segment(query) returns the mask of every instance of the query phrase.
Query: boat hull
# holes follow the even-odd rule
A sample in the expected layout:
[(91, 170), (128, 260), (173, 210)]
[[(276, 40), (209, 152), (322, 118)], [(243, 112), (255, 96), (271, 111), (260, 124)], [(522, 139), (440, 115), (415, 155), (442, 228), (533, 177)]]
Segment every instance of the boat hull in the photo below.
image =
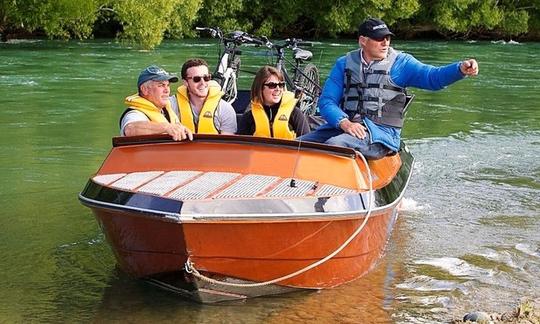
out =
[[(164, 287), (168, 284), (174, 290), (200, 302), (213, 302), (287, 292), (292, 288), (313, 289), (332, 288), (354, 280), (364, 275), (372, 269), (384, 252), (385, 245), (397, 216), (397, 207), (371, 215), (363, 230), (342, 252), (323, 264), (302, 274), (267, 287), (230, 287), (211, 284), (200, 280), (185, 272), (185, 264), (189, 256), (198, 271), (217, 280), (231, 280), (239, 282), (261, 282), (271, 280), (297, 271), (325, 257), (339, 247), (361, 224), (364, 218), (360, 216), (339, 220), (329, 219), (280, 222), (235, 222), (175, 223), (140, 214), (94, 209), (94, 213), (110, 244), (121, 269), (132, 276), (139, 278), (152, 278), (152, 282)], [(163, 278), (155, 279), (164, 274)]]

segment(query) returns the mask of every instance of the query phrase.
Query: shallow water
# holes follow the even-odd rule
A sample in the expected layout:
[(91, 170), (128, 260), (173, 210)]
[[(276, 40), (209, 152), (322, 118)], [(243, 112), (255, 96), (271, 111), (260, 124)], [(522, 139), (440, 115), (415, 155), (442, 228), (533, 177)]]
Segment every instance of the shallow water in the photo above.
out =
[[(492, 311), (512, 308), (521, 296), (540, 297), (540, 164), (540, 115), (537, 110), (540, 94), (540, 44), (493, 44), (489, 42), (398, 42), (393, 45), (428, 63), (439, 64), (474, 56), (480, 63), (480, 76), (459, 82), (440, 92), (412, 90), (416, 95), (403, 135), (416, 159), (413, 176), (404, 201), (404, 209), (396, 225), (385, 256), (374, 270), (364, 278), (338, 288), (314, 293), (302, 293), (210, 306), (198, 305), (128, 277), (115, 269), (115, 260), (90, 211), (78, 203), (77, 196), (91, 174), (96, 171), (111, 146), (111, 137), (118, 134), (118, 121), (124, 97), (134, 92), (136, 76), (146, 65), (156, 63), (176, 72), (187, 57), (203, 56), (215, 64), (217, 49), (212, 41), (167, 42), (152, 52), (141, 51), (105, 41), (76, 42), (20, 41), (0, 45), (0, 96), (4, 107), (1, 111), (0, 163), (2, 170), (0, 233), (0, 271), (4, 275), (0, 291), (0, 322), (241, 322), (368, 322), (429, 323), (461, 318), (465, 312), (477, 309)], [(323, 42), (313, 46), (314, 60), (325, 78), (336, 57), (355, 47), (354, 41)], [(241, 88), (248, 88), (254, 70), (268, 59), (256, 48), (247, 48), (242, 59)]]

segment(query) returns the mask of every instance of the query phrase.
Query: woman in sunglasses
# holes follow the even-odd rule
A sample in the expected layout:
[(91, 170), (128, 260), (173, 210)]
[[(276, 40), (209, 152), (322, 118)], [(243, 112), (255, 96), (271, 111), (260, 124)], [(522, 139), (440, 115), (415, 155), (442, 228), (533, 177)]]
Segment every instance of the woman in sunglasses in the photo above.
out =
[(293, 139), (310, 131), (308, 120), (297, 106), (296, 108), (297, 100), (292, 92), (286, 90), (284, 79), (282, 73), (275, 68), (270, 66), (264, 66), (257, 72), (251, 88), (251, 101), (250, 106), (243, 115), (240, 121), (238, 129), (238, 134), (243, 135), (252, 135), (262, 137), (269, 137), (285, 139)]

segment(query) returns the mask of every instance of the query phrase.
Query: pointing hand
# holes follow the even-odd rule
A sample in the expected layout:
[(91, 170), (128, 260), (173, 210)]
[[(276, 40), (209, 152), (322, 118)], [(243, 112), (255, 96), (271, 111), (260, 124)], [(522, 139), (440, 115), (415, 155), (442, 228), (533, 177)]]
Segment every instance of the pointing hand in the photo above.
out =
[(469, 60), (462, 61), (460, 65), (460, 70), (464, 75), (471, 76), (475, 76), (478, 74), (479, 70), (478, 64), (476, 60), (474, 59), (467, 59)]

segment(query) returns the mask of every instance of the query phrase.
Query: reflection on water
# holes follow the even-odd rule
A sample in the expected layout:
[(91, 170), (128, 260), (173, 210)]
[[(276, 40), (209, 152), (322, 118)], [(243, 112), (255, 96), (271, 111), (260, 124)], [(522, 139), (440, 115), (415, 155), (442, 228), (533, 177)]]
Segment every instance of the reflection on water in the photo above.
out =
[[(212, 305), (199, 305), (182, 299), (168, 292), (155, 288), (140, 281), (133, 280), (118, 272), (110, 278), (109, 285), (104, 292), (94, 319), (99, 322), (119, 320), (136, 323), (152, 321), (199, 323), (233, 322), (252, 323), (262, 322), (269, 323), (325, 323), (329, 322), (352, 323), (387, 323), (392, 321), (392, 308), (395, 301), (395, 285), (397, 278), (401, 273), (402, 260), (397, 255), (383, 259), (374, 270), (364, 278), (338, 288), (314, 292), (301, 292)], [(404, 238), (399, 238), (403, 233), (397, 231), (393, 237), (399, 242), (404, 242)]]
[[(0, 295), (0, 322), (201, 322), (270, 322), (433, 323), (462, 317), (465, 312), (478, 309), (493, 311), (510, 309), (521, 296), (539, 297), (540, 287), (540, 201), (540, 115), (537, 110), (540, 95), (538, 79), (540, 44), (527, 43), (517, 46), (484, 42), (395, 42), (398, 49), (409, 51), (425, 62), (440, 64), (473, 55), (480, 63), (480, 77), (459, 82), (440, 92), (413, 90), (417, 98), (408, 114), (404, 137), (416, 158), (414, 173), (385, 256), (374, 270), (364, 278), (338, 288), (312, 293), (298, 293), (213, 306), (197, 305), (116, 271), (114, 258), (89, 210), (78, 204), (77, 195), (91, 174), (96, 171), (110, 148), (112, 136), (118, 134), (118, 117), (123, 110), (122, 98), (134, 92), (136, 75), (145, 66), (157, 62), (170, 71), (179, 71), (181, 62), (190, 57), (203, 56), (213, 65), (217, 51), (214, 41), (187, 41), (167, 42), (155, 51), (143, 52), (106, 41), (72, 42), (18, 41), (0, 45), (0, 94), (4, 108), (0, 113), (3, 135), (0, 139), (0, 163), (2, 170), (0, 233), (0, 270), (4, 278)], [(337, 56), (356, 47), (356, 41), (318, 42), (310, 50), (325, 79)], [(250, 73), (268, 60), (264, 53), (248, 47), (242, 57), (241, 88), (248, 88), (253, 77)]]

